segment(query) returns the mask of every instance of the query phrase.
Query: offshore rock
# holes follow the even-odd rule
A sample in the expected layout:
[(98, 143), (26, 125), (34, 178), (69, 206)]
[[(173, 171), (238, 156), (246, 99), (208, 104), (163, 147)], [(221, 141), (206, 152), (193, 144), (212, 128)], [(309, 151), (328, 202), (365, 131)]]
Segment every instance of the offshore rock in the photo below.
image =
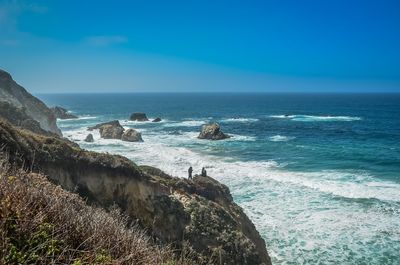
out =
[(51, 108), (52, 111), (56, 117), (56, 118), (61, 119), (77, 119), (78, 117), (72, 114), (68, 113), (68, 110), (64, 108), (57, 106)]
[(148, 119), (145, 113), (132, 113), (130, 117), (130, 120), (135, 121), (148, 121)]
[(219, 140), (220, 140), (232, 137), (224, 133), (220, 130), (220, 125), (217, 123), (213, 123), (209, 124), (203, 125), (200, 133), (198, 137), (200, 139)]
[(122, 127), (118, 120), (114, 120), (112, 121), (101, 123), (91, 127), (88, 127), (89, 132), (90, 131), (94, 130), (99, 129), (103, 126), (106, 125), (118, 126)]
[(123, 132), (124, 134), (124, 129), (122, 126), (104, 125), (99, 128), (99, 130), (101, 138), (108, 139), (121, 139)]
[(158, 117), (156, 118), (151, 122), (161, 122), (162, 120), (162, 119)]
[(143, 140), (140, 132), (137, 131), (133, 129), (127, 129), (122, 135), (121, 140), (131, 142), (142, 142)]
[(94, 139), (92, 134), (88, 134), (86, 138), (83, 140), (86, 142), (94, 142)]

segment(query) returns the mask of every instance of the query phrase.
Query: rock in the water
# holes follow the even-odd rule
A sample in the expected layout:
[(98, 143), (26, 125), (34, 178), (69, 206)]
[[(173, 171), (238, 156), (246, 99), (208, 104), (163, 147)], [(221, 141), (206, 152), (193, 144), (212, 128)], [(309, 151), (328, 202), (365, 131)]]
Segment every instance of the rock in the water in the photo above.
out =
[(103, 126), (106, 125), (111, 125), (117, 127), (122, 127), (119, 122), (118, 120), (114, 120), (112, 121), (101, 123), (91, 127), (88, 127), (89, 132), (90, 131), (94, 130), (99, 129)]
[(232, 137), (224, 133), (220, 130), (220, 125), (217, 123), (213, 123), (211, 124), (207, 124), (202, 126), (202, 129), (198, 137), (200, 139), (219, 140), (220, 140)]
[(143, 140), (140, 132), (137, 131), (133, 129), (127, 129), (122, 135), (121, 140), (131, 142), (142, 142)]
[(88, 134), (84, 141), (87, 142), (94, 142), (94, 139), (92, 134)]
[(61, 119), (77, 119), (78, 117), (72, 114), (68, 113), (68, 110), (64, 108), (57, 106), (51, 108), (52, 111), (56, 117), (56, 118)]
[(151, 122), (161, 122), (162, 121), (161, 118), (158, 117), (156, 118)]
[(148, 121), (148, 119), (145, 113), (134, 113), (130, 116), (130, 120), (135, 121)]
[(21, 86), (16, 83), (12, 78), (10, 74), (0, 69), (0, 100), (8, 103), (16, 108), (23, 109), (26, 115), (39, 123), (41, 129), (49, 132), (54, 133), (60, 136), (62, 135), (61, 130), (57, 126), (56, 122), (56, 118), (52, 111), (40, 100), (32, 95), (28, 92)]
[(121, 139), (124, 129), (122, 126), (104, 125), (99, 128), (99, 130), (101, 138), (108, 139)]

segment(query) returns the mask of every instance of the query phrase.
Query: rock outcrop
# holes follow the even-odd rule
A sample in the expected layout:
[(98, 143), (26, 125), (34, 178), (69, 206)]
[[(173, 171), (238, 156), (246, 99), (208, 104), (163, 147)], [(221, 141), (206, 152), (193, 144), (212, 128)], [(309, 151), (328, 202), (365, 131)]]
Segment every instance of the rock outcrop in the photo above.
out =
[(86, 142), (94, 142), (94, 138), (92, 134), (88, 134), (84, 140)]
[(142, 142), (143, 140), (140, 132), (137, 131), (133, 129), (127, 129), (122, 135), (121, 139), (122, 141), (135, 142)]
[(5, 101), (0, 101), (0, 117), (1, 117), (7, 120), (12, 124), (21, 128), (29, 130), (38, 134), (49, 135), (56, 135), (52, 133), (47, 131), (46, 131), (40, 127), (40, 123), (29, 116), (26, 113), (24, 108), (18, 108)]
[(122, 126), (104, 125), (99, 128), (99, 130), (101, 138), (108, 139), (121, 139), (123, 132), (124, 134), (124, 129)]
[(158, 117), (156, 118), (151, 122), (161, 122), (162, 120), (162, 119)]
[(148, 119), (145, 113), (132, 113), (130, 117), (130, 120), (135, 121), (148, 121)]
[(112, 121), (101, 123), (91, 127), (88, 127), (89, 132), (90, 131), (94, 130), (99, 129), (103, 126), (106, 125), (118, 126), (122, 127), (118, 120), (114, 120)]
[(234, 203), (227, 187), (208, 177), (196, 177), (192, 180), (174, 178), (155, 168), (143, 166), (139, 167), (125, 157), (96, 153), (80, 149), (77, 145), (61, 138), (44, 136), (18, 129), (4, 120), (0, 120), (0, 142), (5, 146), (4, 150), (8, 152), (11, 162), (20, 166), (29, 165), (33, 171), (40, 171), (47, 175), (49, 179), (68, 190), (75, 191), (89, 201), (105, 207), (117, 205), (122, 209), (134, 220), (138, 220), (140, 225), (146, 228), (161, 243), (168, 243), (181, 250), (193, 250), (193, 259), (204, 264), (239, 264), (246, 265), (271, 264), (264, 242), (249, 219), (240, 207)]
[(69, 113), (67, 109), (57, 106), (51, 108), (52, 111), (56, 117), (56, 118), (61, 119), (75, 119), (79, 118), (77, 116), (70, 113)]
[(6, 102), (13, 106), (17, 108), (24, 109), (25, 114), (31, 118), (39, 123), (41, 128), (44, 130), (62, 136), (61, 132), (56, 123), (56, 118), (52, 111), (41, 101), (32, 95), (28, 92), (21, 86), (16, 83), (12, 78), (10, 74), (0, 69), (0, 101)]
[(209, 124), (203, 125), (200, 133), (198, 137), (200, 139), (219, 140), (220, 140), (232, 137), (224, 133), (220, 130), (220, 125), (217, 123), (213, 123)]
[(133, 142), (142, 142), (143, 140), (140, 132), (137, 131), (133, 129), (129, 129), (125, 131), (125, 130), (118, 120), (114, 120), (114, 121), (107, 122), (96, 125), (92, 127), (89, 127), (88, 130), (90, 130), (99, 129), (100, 135), (102, 138), (107, 139), (119, 139), (124, 141)]

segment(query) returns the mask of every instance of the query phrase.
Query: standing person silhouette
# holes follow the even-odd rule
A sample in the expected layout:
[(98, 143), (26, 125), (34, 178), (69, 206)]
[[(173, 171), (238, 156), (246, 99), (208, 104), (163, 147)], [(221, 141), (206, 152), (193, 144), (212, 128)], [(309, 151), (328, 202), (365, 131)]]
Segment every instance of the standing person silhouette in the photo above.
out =
[(206, 177), (207, 175), (207, 173), (205, 167), (202, 167), (201, 175), (202, 177)]
[(188, 179), (192, 179), (192, 175), (193, 169), (191, 165), (188, 170)]

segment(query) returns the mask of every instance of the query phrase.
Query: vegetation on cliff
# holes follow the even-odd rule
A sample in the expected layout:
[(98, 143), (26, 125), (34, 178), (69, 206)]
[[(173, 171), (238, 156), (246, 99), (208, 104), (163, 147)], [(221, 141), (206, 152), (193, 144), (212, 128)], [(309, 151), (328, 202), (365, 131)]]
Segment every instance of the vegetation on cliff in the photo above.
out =
[(161, 245), (171, 245), (181, 253), (191, 252), (191, 259), (200, 264), (271, 264), (264, 242), (251, 222), (240, 207), (234, 203), (227, 187), (209, 177), (196, 177), (192, 180), (174, 178), (155, 168), (143, 166), (138, 166), (125, 157), (87, 151), (80, 149), (78, 145), (62, 138), (39, 135), (23, 129), (18, 129), (6, 121), (0, 119), (0, 142), (4, 145), (3, 149), (10, 154), (10, 160), (17, 165), (30, 169), (36, 172), (43, 172), (49, 180), (60, 185), (65, 189), (77, 193), (91, 203), (106, 208), (117, 205), (132, 220), (137, 221), (141, 228), (145, 228)]
[(0, 153), (0, 264), (72, 264), (76, 265), (91, 264), (162, 264), (175, 265), (195, 264), (182, 256), (177, 258), (170, 248), (157, 246), (141, 228), (130, 223), (128, 217), (123, 215), (116, 207), (107, 212), (103, 209), (87, 205), (78, 195), (70, 193), (51, 183), (42, 174), (29, 173), (22, 170), (16, 170), (10, 166), (4, 153)]

